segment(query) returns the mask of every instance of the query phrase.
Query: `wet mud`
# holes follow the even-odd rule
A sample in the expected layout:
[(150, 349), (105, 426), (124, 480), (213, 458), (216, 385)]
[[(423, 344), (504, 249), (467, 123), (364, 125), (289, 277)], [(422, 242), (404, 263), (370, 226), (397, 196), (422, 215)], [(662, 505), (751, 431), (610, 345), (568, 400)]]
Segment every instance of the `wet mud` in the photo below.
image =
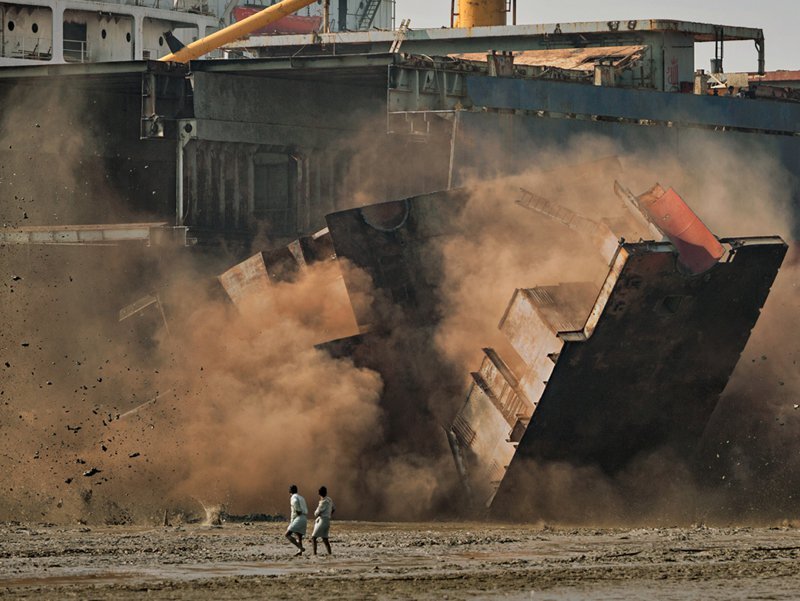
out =
[(294, 550), (283, 537), (285, 523), (225, 524), (221, 527), (190, 525), (171, 527), (65, 527), (8, 523), (0, 526), (0, 596), (4, 599), (128, 599), (145, 595), (150, 599), (505, 599), (509, 600), (616, 599), (795, 599), (800, 597), (800, 532), (793, 523), (757, 528), (568, 529), (514, 524), (456, 523), (389, 523), (335, 522), (332, 532), (333, 556), (311, 556), (310, 540), (304, 557), (292, 558)]

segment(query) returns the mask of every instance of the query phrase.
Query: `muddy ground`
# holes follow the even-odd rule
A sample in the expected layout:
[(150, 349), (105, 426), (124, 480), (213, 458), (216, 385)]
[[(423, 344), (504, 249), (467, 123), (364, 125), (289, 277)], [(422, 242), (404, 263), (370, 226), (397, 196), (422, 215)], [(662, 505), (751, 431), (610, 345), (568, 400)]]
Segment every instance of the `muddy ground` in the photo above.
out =
[(0, 527), (0, 596), (4, 599), (124, 599), (145, 596), (150, 599), (505, 599), (509, 600), (618, 599), (795, 599), (800, 597), (800, 531), (793, 525), (770, 528), (556, 529), (540, 526), (502, 525), (475, 523), (393, 523), (333, 522), (334, 556), (292, 558), (293, 548), (283, 539), (284, 523), (224, 524), (221, 528), (196, 525), (161, 527), (100, 527), (5, 524)]

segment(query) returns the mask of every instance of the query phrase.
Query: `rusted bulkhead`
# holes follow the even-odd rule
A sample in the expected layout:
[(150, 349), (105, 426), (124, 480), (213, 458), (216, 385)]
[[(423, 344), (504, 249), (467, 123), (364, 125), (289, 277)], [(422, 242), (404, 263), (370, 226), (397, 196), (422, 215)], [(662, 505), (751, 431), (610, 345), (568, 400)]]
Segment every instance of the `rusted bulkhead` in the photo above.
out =
[(265, 293), (273, 282), (292, 281), (302, 269), (316, 262), (336, 259), (328, 229), (326, 228), (309, 236), (301, 237), (286, 246), (259, 253), (232, 267), (218, 277), (220, 283), (232, 301), (236, 304), (251, 296)]

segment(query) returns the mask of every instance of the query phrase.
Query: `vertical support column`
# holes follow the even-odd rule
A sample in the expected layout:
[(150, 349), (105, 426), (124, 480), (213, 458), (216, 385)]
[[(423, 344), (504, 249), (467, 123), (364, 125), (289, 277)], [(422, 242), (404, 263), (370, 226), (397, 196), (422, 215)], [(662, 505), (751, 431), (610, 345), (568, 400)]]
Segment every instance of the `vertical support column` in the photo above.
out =
[(214, 223), (215, 217), (213, 204), (214, 182), (214, 175), (212, 170), (213, 158), (212, 154), (216, 153), (216, 147), (214, 142), (204, 142), (205, 150), (203, 157), (203, 171), (202, 204), (203, 214), (202, 225), (208, 227)]
[(311, 154), (313, 169), (313, 177), (312, 204), (323, 216), (328, 212), (325, 201), (323, 200), (322, 183), (322, 171), (324, 167), (324, 155), (322, 151), (317, 150)]
[[(186, 225), (186, 218), (191, 215), (193, 220), (194, 214), (192, 207), (197, 206), (198, 198), (198, 159), (197, 142), (190, 144), (188, 142), (184, 148), (184, 170), (186, 175), (184, 179), (184, 221), (182, 225)], [(186, 182), (188, 182), (188, 191), (186, 188)]]
[(176, 226), (183, 226), (186, 212), (185, 207), (185, 192), (184, 188), (185, 174), (185, 147), (192, 138), (197, 124), (192, 120), (182, 120), (178, 122), (178, 132), (176, 150), (176, 170), (175, 174), (176, 180), (175, 186)]
[(55, 63), (65, 63), (63, 50), (64, 46), (64, 37), (63, 33), (64, 25), (64, 6), (53, 2), (51, 6), (52, 14), (52, 56), (51, 61)]
[(254, 156), (258, 149), (257, 145), (250, 148), (247, 154), (248, 159), (247, 162), (247, 214), (248, 224), (254, 223), (255, 201), (255, 171)]
[(233, 225), (233, 229), (239, 229), (241, 226), (241, 199), (240, 174), (240, 159), (241, 151), (238, 146), (233, 149), (233, 172), (234, 176), (233, 185)]
[(143, 60), (143, 26), (144, 16), (138, 12), (133, 15), (134, 20), (132, 44), (133, 44), (133, 60)]
[(325, 189), (329, 199), (329, 212), (333, 212), (337, 210), (339, 206), (338, 199), (338, 188), (336, 184), (336, 167), (335, 163), (337, 154), (337, 150), (326, 150), (326, 161), (325, 165), (326, 171), (326, 176), (325, 181), (326, 187)]
[(227, 212), (226, 183), (225, 176), (227, 168), (228, 152), (228, 145), (225, 143), (219, 143), (218, 163), (216, 169), (218, 201), (217, 205), (218, 221), (221, 225), (223, 230), (227, 229)]
[(176, 179), (176, 226), (180, 227), (183, 225), (184, 215), (184, 191), (183, 187), (184, 159), (184, 150), (182, 142), (179, 136), (176, 151), (176, 171), (175, 175)]
[(755, 45), (757, 50), (758, 56), (758, 75), (765, 75), (765, 40), (763, 36), (755, 40)]
[(724, 29), (719, 26), (715, 26), (715, 49), (714, 68), (711, 70), (716, 73), (723, 73), (724, 71), (723, 61), (724, 57)]
[(347, 30), (347, 24), (348, 0), (338, 0), (338, 30), (343, 31)]
[(448, 190), (453, 188), (454, 178), (456, 145), (458, 130), (458, 126), (460, 118), (460, 111), (455, 111), (453, 116), (452, 125), (450, 145), (450, 151), (448, 175), (448, 181), (447, 188)]
[(289, 156), (295, 161), (296, 175), (296, 194), (294, 199), (295, 209), (295, 232), (307, 233), (311, 228), (312, 217), (311, 213), (310, 192), (310, 180), (309, 155), (298, 153), (293, 153)]

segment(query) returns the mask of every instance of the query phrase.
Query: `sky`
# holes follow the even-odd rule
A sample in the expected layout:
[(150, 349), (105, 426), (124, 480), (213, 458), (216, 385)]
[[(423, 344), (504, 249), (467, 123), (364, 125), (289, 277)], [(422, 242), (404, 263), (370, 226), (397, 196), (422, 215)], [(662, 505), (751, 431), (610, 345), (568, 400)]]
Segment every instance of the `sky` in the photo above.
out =
[[(561, 0), (557, 2), (535, 2), (531, 0), (518, 0), (518, 24), (643, 19), (669, 19), (761, 28), (765, 33), (766, 65), (767, 70), (789, 69), (800, 70), (800, 0), (680, 0), (618, 0), (600, 3), (596, 0)], [(411, 28), (439, 27), (449, 24), (450, 0), (396, 0), (397, 24), (403, 18), (411, 18)], [(757, 67), (757, 55), (752, 42), (729, 42), (724, 47), (724, 71), (755, 71)], [(713, 42), (697, 45), (696, 68), (709, 69), (709, 62), (715, 52)]]

